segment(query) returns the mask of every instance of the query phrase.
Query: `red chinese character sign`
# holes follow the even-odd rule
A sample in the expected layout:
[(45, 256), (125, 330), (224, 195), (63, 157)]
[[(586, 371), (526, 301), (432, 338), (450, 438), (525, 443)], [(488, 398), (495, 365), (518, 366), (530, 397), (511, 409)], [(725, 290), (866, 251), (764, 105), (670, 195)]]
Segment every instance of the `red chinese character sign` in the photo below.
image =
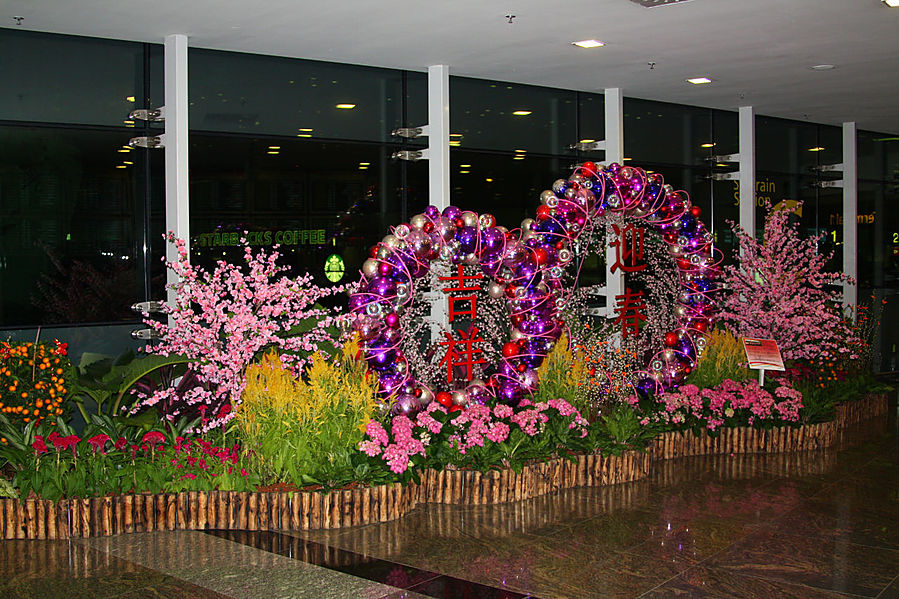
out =
[[(372, 248), (371, 257), (363, 264), (361, 281), (349, 301), (365, 359), (378, 377), (382, 396), (393, 399), (396, 412), (415, 412), (442, 391), (452, 390), (457, 403), (495, 401), (516, 403), (537, 386), (536, 370), (562, 332), (557, 306), (569, 291), (563, 283), (563, 274), (572, 261), (575, 240), (605, 223), (610, 214), (627, 216), (630, 224), (614, 227), (615, 268), (631, 273), (646, 267), (642, 260), (644, 232), (654, 232), (665, 241), (682, 285), (677, 313), (679, 326), (665, 335), (665, 347), (660, 349), (634, 384), (639, 393), (680, 385), (703, 348), (714, 311), (715, 279), (720, 261), (712, 255), (711, 237), (699, 219), (699, 211), (686, 196), (663, 184), (662, 176), (615, 164), (604, 167), (589, 162), (579, 166), (568, 180), (558, 180), (543, 194), (534, 220), (527, 219), (520, 229), (509, 230), (497, 225), (494, 218), (450, 206), (441, 211), (433, 205), (399, 226)], [(477, 320), (476, 290), (485, 282), (491, 297), (504, 297), (509, 309), (509, 337), (502, 347), (502, 358), (485, 381), (472, 380), (472, 367), (485, 362), (477, 344), (483, 340), (474, 322), (468, 330), (445, 333), (443, 362), (447, 369), (447, 389), (435, 389), (420, 382), (410, 370), (402, 349), (404, 337), (403, 315), (421, 281), (435, 261), (453, 264), (457, 275), (446, 277), (450, 316)], [(646, 318), (642, 292), (629, 290), (616, 301), (616, 312), (624, 334), (639, 334), (640, 322)], [(479, 266), (481, 275), (464, 274), (463, 265)], [(467, 375), (456, 379), (454, 368)]]

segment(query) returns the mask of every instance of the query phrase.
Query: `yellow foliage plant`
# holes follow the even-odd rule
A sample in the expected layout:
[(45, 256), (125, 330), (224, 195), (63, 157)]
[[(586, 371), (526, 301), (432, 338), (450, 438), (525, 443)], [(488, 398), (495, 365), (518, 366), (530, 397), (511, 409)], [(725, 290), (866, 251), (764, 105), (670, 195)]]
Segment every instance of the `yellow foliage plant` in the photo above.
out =
[(328, 359), (318, 353), (313, 357), (303, 379), (298, 378), (287, 368), (283, 366), (277, 353), (269, 352), (257, 363), (248, 367), (242, 401), (235, 410), (234, 428), (246, 448), (252, 451), (263, 484), (290, 483), (302, 488), (307, 485), (321, 485), (329, 489), (358, 479), (352, 459), (365, 428), (376, 408), (376, 384), (367, 379), (365, 363), (355, 358), (359, 344), (353, 340), (346, 343), (337, 359)]
[(689, 376), (687, 382), (702, 388), (711, 388), (716, 386), (726, 379), (741, 381), (747, 379), (750, 374), (747, 366), (745, 352), (741, 341), (724, 328), (716, 328), (709, 336), (707, 345), (703, 354), (699, 359), (696, 366)]
[(582, 349), (571, 346), (566, 335), (562, 335), (558, 340), (538, 370), (539, 387), (535, 395), (535, 401), (546, 401), (559, 398), (564, 399), (580, 410), (583, 406), (577, 405), (579, 384), (586, 375), (586, 366)]

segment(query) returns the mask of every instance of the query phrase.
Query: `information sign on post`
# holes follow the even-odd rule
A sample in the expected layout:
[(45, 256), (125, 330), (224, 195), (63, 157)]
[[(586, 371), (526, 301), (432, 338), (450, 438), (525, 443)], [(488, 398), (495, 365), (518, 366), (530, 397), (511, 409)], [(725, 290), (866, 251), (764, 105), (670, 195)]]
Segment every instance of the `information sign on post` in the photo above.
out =
[(743, 344), (747, 356), (749, 368), (756, 369), (760, 371), (759, 379), (760, 385), (764, 385), (764, 374), (765, 370), (785, 371), (785, 368), (782, 356), (775, 340), (767, 339), (743, 338)]

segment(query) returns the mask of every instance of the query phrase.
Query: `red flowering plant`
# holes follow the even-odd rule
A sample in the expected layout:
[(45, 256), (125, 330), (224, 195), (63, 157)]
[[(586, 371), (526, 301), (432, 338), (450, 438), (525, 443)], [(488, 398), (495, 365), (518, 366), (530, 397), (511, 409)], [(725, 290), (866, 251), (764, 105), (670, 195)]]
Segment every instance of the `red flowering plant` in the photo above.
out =
[(182, 434), (186, 424), (163, 431), (123, 425), (107, 416), (97, 416), (80, 437), (63, 422), (48, 432), (43, 427), (30, 424), (4, 448), (0, 450), (0, 464), (14, 470), (12, 484), (23, 498), (33, 494), (41, 498), (55, 500), (64, 497), (84, 497), (133, 492), (175, 492), (183, 490), (252, 490), (259, 482), (245, 467), (246, 454), (238, 446), (218, 447), (203, 438), (186, 439)]
[(324, 288), (316, 286), (308, 274), (292, 278), (285, 275), (286, 268), (277, 265), (278, 252), (261, 250), (254, 254), (251, 247), (245, 246), (243, 266), (219, 261), (213, 271), (209, 272), (189, 262), (185, 242), (169, 233), (168, 240), (177, 246), (178, 260), (165, 263), (178, 277), (175, 305), (166, 307), (171, 325), (150, 319), (144, 321), (161, 336), (161, 341), (146, 350), (150, 353), (163, 356), (181, 355), (191, 359), (191, 368), (199, 384), (180, 390), (171, 386), (137, 394), (138, 400), (132, 411), (163, 404), (167, 405), (165, 417), (172, 419), (185, 415), (202, 415), (202, 430), (210, 430), (233, 418), (230, 408), (239, 402), (246, 383), (245, 370), (266, 348), (277, 347), (283, 364), (291, 368), (300, 377), (309, 355), (322, 348), (334, 346), (340, 317), (317, 304), (324, 298), (344, 291), (342, 286)]

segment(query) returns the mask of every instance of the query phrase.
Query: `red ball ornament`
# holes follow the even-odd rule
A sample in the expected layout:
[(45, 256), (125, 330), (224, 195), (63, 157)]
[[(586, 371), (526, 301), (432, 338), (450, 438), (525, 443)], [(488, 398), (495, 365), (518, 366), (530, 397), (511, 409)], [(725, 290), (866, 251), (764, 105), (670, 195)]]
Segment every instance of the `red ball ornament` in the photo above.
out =
[(522, 373), (526, 371), (527, 370), (527, 366), (524, 364), (520, 364), (517, 366), (517, 370)]
[(442, 391), (436, 394), (435, 398), (437, 402), (445, 407), (450, 408), (454, 405), (452, 395), (450, 392)]
[(377, 255), (380, 245), (381, 244), (376, 244), (369, 249), (369, 254), (371, 258), (375, 258)]
[(386, 323), (389, 328), (394, 329), (398, 328), (400, 324), (399, 316), (394, 312), (388, 314), (385, 318)]
[(536, 213), (536, 217), (538, 221), (542, 221), (547, 220), (550, 216), (551, 212), (551, 208), (545, 204), (538, 207)]
[(596, 175), (596, 165), (593, 161), (588, 161), (583, 163), (582, 168), (590, 175)]
[(677, 333), (673, 332), (669, 332), (665, 334), (664, 341), (667, 346), (672, 347), (679, 341), (679, 337)]
[(416, 387), (413, 393), (416, 398), (418, 398), (422, 396), (423, 395), (423, 391), (420, 387)]
[(455, 219), (454, 223), (457, 228), (462, 228), (464, 225), (464, 220), (460, 217), (456, 219)]
[(464, 409), (463, 408), (462, 406), (456, 405), (454, 404), (447, 409), (451, 413), (460, 412)]
[(510, 341), (504, 344), (502, 348), (502, 355), (506, 358), (513, 358), (519, 355), (520, 351), (520, 347), (518, 343)]
[(510, 319), (512, 322), (514, 326), (518, 327), (525, 319), (524, 315), (520, 313), (515, 313), (511, 315)]
[(549, 260), (549, 253), (543, 248), (537, 248), (534, 252), (534, 259), (537, 265), (540, 266), (547, 264)]
[(423, 226), (423, 230), (427, 233), (431, 233), (434, 229), (434, 224), (431, 222), (426, 222)]
[(698, 218), (701, 215), (702, 211), (700, 207), (694, 205), (690, 208), (690, 212), (693, 216)]
[(555, 244), (555, 248), (558, 250), (564, 249), (565, 245), (565, 241), (564, 240), (560, 240)]
[(700, 332), (704, 332), (708, 329), (708, 325), (707, 321), (701, 320), (694, 323), (694, 328)]
[(514, 298), (516, 294), (517, 286), (512, 285), (508, 285), (505, 289), (505, 294), (510, 298)]

